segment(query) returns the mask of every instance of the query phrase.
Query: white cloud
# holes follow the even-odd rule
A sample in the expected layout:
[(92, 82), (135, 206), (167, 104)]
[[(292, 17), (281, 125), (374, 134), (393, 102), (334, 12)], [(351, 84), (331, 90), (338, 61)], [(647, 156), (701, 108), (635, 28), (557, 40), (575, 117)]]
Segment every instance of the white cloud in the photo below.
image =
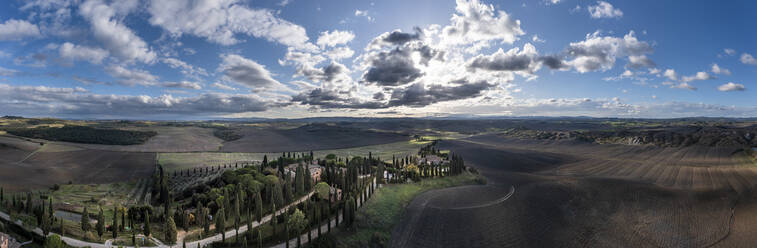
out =
[(676, 70), (670, 69), (666, 69), (663, 74), (663, 76), (664, 76), (671, 80), (676, 81), (678, 80), (678, 74), (674, 71)]
[(582, 7), (580, 5), (576, 5), (575, 7), (569, 10), (570, 15), (571, 14), (578, 13), (580, 10), (581, 12)]
[(600, 36), (599, 30), (591, 34), (587, 34), (586, 39), (583, 41), (570, 43), (568, 50), (568, 54), (575, 58), (567, 63), (572, 66), (578, 71), (582, 73), (599, 70), (605, 71), (611, 69), (614, 65), (617, 57), (629, 56), (629, 60), (631, 60), (630, 56), (634, 56), (634, 60), (638, 62), (643, 62), (649, 65), (654, 63), (643, 55), (653, 51), (652, 47), (645, 41), (640, 41), (635, 37), (635, 33), (632, 31), (622, 37), (604, 36)]
[(283, 6), (282, 7), (287, 5), (293, 1), (294, 0), (281, 0), (278, 4), (279, 6)]
[(254, 61), (235, 54), (222, 54), (220, 55), (222, 62), (217, 71), (222, 72), (224, 80), (237, 83), (256, 90), (267, 88), (271, 89), (272, 88), (283, 89), (283, 85), (271, 77), (270, 72), (262, 65)]
[(100, 64), (109, 54), (109, 52), (103, 49), (77, 45), (67, 42), (59, 46), (59, 56), (62, 58), (72, 60), (84, 60), (88, 61), (93, 64)]
[(757, 59), (755, 59), (752, 55), (747, 53), (743, 53), (740, 58), (740, 60), (743, 64), (756, 65), (757, 65)]
[(329, 58), (336, 61), (351, 57), (354, 55), (354, 51), (348, 47), (337, 47), (323, 53)]
[(159, 84), (157, 76), (153, 75), (149, 72), (144, 70), (134, 69), (128, 69), (120, 65), (111, 65), (105, 68), (105, 69), (112, 77), (116, 78), (118, 83), (123, 85), (132, 86), (136, 85), (149, 86), (155, 86)]
[[(101, 42), (110, 53), (127, 62), (137, 61), (147, 63), (152, 63), (157, 57), (156, 53), (149, 48), (146, 42), (141, 39), (136, 33), (123, 24), (123, 20), (118, 15), (125, 16), (133, 6), (123, 6), (118, 4), (108, 5), (100, 0), (88, 0), (79, 6), (79, 12), (84, 18), (90, 22), (95, 37)], [(126, 3), (126, 1), (116, 3)]]
[(730, 70), (719, 67), (717, 64), (713, 64), (711, 68), (711, 71), (716, 74), (731, 75), (731, 74)]
[(732, 55), (736, 54), (736, 51), (733, 49), (729, 48), (725, 48), (724, 51), (724, 53), (728, 55)]
[(691, 85), (686, 82), (681, 82), (683, 83), (675, 84), (671, 85), (670, 88), (682, 89), (686, 89), (694, 91), (698, 89), (697, 88)]
[(233, 87), (219, 82), (216, 82), (211, 85), (211, 86), (222, 90), (232, 91), (237, 90), (237, 89)]
[(195, 82), (185, 81), (181, 81), (179, 82), (166, 82), (162, 84), (162, 86), (171, 88), (175, 88), (192, 89), (198, 90), (202, 89), (202, 87), (199, 83)]
[(588, 12), (590, 13), (591, 17), (595, 19), (604, 18), (619, 18), (623, 16), (623, 12), (619, 9), (615, 8), (612, 4), (604, 1), (597, 1), (597, 5), (591, 5), (587, 7)]
[(317, 40), (316, 44), (322, 47), (322, 48), (327, 46), (329, 47), (333, 47), (337, 45), (346, 44), (354, 39), (356, 35), (350, 31), (332, 30), (334, 31), (325, 31), (321, 33)]
[(277, 42), (287, 46), (305, 49), (313, 49), (314, 45), (310, 44), (305, 28), (275, 16), (273, 11), (265, 9), (251, 9), (244, 5), (245, 1), (235, 0), (216, 1), (206, 0), (178, 0), (174, 1), (151, 0), (147, 8), (151, 16), (149, 20), (150, 24), (161, 27), (170, 33), (173, 37), (178, 37), (186, 33), (205, 38), (209, 41), (223, 45), (232, 45), (243, 41), (236, 37), (236, 34), (244, 34)]
[(532, 36), (532, 40), (533, 42), (542, 43), (546, 42), (546, 40), (542, 39), (537, 35), (536, 34)]
[(511, 44), (526, 33), (520, 28), (520, 20), (515, 20), (507, 13), (503, 11), (496, 11), (493, 5), (489, 5), (482, 3), (478, 0), (457, 0), (456, 13), (451, 18), (451, 24), (443, 28), (442, 33), (443, 43), (453, 45), (478, 43), (474, 51), (488, 46), (490, 41), (498, 40), (504, 43)]
[(545, 0), (545, 3), (555, 5), (553, 4), (557, 4), (561, 2), (561, 0)]
[(16, 86), (5, 84), (0, 84), (0, 102), (4, 107), (5, 113), (43, 116), (62, 115), (101, 117), (119, 118), (138, 117), (148, 117), (160, 115), (171, 115), (192, 116), (196, 115), (215, 116), (222, 114), (266, 111), (270, 108), (284, 105), (283, 99), (263, 99), (253, 94), (233, 94), (205, 93), (191, 97), (176, 97), (169, 95), (153, 96), (139, 95), (124, 95), (110, 94), (106, 95), (92, 94), (81, 88), (58, 88), (43, 86)]
[(205, 69), (198, 67), (192, 66), (185, 62), (175, 58), (163, 58), (159, 61), (166, 64), (175, 69), (179, 68), (182, 74), (193, 78), (198, 79), (202, 76), (209, 76)]
[(628, 57), (629, 61), (628, 67), (637, 69), (643, 67), (652, 68), (656, 66), (656, 64), (650, 59), (645, 55), (632, 55)]
[(0, 24), (0, 41), (17, 41), (22, 40), (26, 38), (38, 38), (42, 36), (39, 29), (36, 25), (24, 20), (11, 19)]
[(19, 71), (13, 69), (5, 68), (1, 66), (0, 67), (0, 76), (12, 76), (18, 73)]
[(374, 18), (373, 17), (369, 15), (368, 11), (364, 10), (355, 10), (355, 11), (354, 15), (360, 17), (365, 17), (368, 21), (373, 22), (374, 20)]
[(685, 76), (681, 78), (681, 81), (685, 82), (689, 82), (697, 80), (706, 80), (715, 79), (715, 77), (714, 77), (708, 73), (703, 71), (699, 71), (701, 72), (697, 72), (695, 75), (691, 76)]
[(742, 91), (746, 90), (745, 86), (742, 84), (737, 84), (732, 82), (728, 82), (728, 83), (718, 86), (718, 90), (723, 92), (736, 91)]

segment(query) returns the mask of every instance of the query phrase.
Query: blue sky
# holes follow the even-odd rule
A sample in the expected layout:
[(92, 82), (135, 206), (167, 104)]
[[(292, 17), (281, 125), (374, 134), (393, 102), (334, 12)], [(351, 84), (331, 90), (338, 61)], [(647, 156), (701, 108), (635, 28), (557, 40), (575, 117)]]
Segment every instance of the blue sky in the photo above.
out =
[(752, 1), (584, 1), (568, 0), (520, 1), (366, 1), (122, 0), (49, 0), (17, 1), (4, 1), (0, 13), (0, 102), (2, 115), (47, 116), (70, 118), (203, 119), (220, 117), (405, 116), (438, 116), (455, 115), (645, 117), (658, 118), (700, 116), (757, 117), (757, 101), (753, 92), (757, 71), (757, 33), (753, 29), (757, 4)]

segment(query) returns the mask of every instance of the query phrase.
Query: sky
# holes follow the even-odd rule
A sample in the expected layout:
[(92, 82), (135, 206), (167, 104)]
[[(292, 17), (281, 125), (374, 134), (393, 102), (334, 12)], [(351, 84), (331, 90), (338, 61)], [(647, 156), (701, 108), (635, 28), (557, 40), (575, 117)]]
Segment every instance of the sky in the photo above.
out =
[(566, 0), (504, 1), (479, 0), (355, 1), (277, 0), (262, 1), (244, 0), (6, 0), (0, 6), (0, 115), (97, 119), (154, 119), (177, 120), (225, 118), (295, 118), (333, 116), (370, 117), (509, 116), (579, 116), (631, 118), (712, 117), (757, 117), (757, 60), (756, 1), (590, 1)]

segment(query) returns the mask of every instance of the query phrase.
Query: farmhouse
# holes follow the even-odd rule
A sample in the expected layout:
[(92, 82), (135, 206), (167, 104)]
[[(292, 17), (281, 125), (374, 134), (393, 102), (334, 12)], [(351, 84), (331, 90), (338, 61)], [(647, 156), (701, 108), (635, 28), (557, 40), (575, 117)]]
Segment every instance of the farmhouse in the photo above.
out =
[(420, 164), (431, 165), (437, 165), (449, 163), (449, 161), (442, 158), (436, 155), (425, 155), (427, 156), (421, 158), (420, 160)]
[[(309, 165), (303, 165), (303, 167), (305, 167), (309, 170), (313, 183), (316, 183), (320, 181), (322, 172), (324, 168), (317, 164), (311, 164)], [(296, 169), (299, 164), (295, 163), (296, 164), (291, 164), (286, 167), (285, 171), (290, 173), (293, 178), (296, 174)]]

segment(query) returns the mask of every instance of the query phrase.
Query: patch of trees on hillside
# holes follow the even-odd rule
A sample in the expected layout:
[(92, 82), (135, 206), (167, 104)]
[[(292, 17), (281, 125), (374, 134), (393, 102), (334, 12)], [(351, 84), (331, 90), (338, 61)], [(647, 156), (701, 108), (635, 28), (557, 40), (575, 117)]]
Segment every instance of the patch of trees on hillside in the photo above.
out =
[(151, 131), (139, 131), (112, 129), (102, 129), (83, 126), (66, 126), (58, 128), (47, 127), (29, 128), (7, 129), (8, 133), (18, 136), (56, 141), (62, 141), (80, 143), (115, 145), (131, 145), (142, 144), (158, 133)]
[(213, 135), (225, 141), (232, 141), (237, 140), (243, 137), (243, 135), (238, 134), (233, 131), (234, 130), (226, 129), (218, 129), (218, 128), (214, 130)]

